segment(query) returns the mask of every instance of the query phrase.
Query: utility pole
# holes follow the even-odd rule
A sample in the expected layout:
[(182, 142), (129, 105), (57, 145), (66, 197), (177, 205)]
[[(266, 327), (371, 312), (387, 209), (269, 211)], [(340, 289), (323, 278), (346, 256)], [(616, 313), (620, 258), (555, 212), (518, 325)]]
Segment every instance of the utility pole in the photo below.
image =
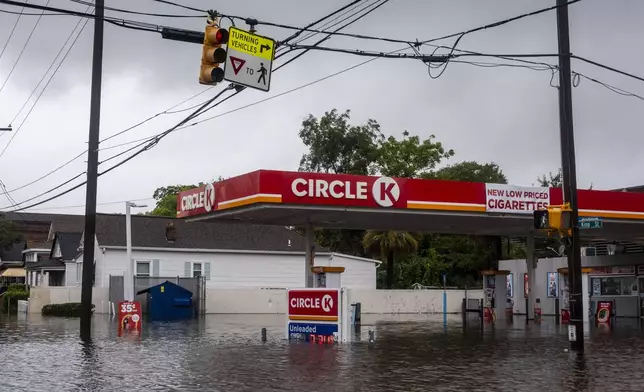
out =
[(104, 19), (104, 0), (96, 0), (95, 7), (93, 52), (90, 119), (88, 145), (85, 222), (82, 265), (83, 269), (81, 299), (81, 316), (80, 321), (81, 339), (88, 343), (91, 339), (92, 293), (94, 282), (94, 273), (96, 214), (97, 182), (98, 176), (98, 156), (100, 121), (102, 72)]
[(572, 93), (570, 55), (569, 28), (567, 0), (557, 0), (557, 18), (559, 69), (559, 92), (561, 153), (562, 157), (563, 190), (564, 200), (570, 204), (571, 212), (571, 226), (572, 234), (567, 252), (570, 290), (569, 290), (571, 314), (571, 323), (570, 327), (575, 329), (574, 335), (570, 333), (571, 349), (579, 353), (584, 353), (584, 332), (583, 307), (588, 305), (583, 303), (582, 288), (581, 257), (580, 239), (578, 223), (578, 205), (573, 124), (572, 103)]

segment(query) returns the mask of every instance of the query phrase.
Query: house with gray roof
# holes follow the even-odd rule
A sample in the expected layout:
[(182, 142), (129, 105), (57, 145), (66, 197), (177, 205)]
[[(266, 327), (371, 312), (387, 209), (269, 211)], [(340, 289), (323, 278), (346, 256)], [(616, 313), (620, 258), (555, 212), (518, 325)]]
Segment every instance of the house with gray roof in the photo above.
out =
[[(239, 223), (205, 222), (187, 222), (181, 219), (140, 215), (132, 215), (132, 256), (135, 275), (139, 277), (151, 277), (168, 278), (204, 276), (208, 288), (276, 288), (305, 287), (305, 239), (298, 233), (283, 226), (262, 226)], [(128, 270), (126, 251), (126, 220), (123, 214), (97, 214), (94, 287), (108, 288), (110, 284), (110, 276), (124, 276)], [(343, 282), (347, 287), (376, 288), (376, 268), (380, 261), (333, 253), (323, 248), (316, 248), (316, 265), (345, 267)], [(83, 239), (79, 237), (79, 252), (72, 262), (65, 260), (66, 286), (81, 285), (83, 256), (82, 249)]]

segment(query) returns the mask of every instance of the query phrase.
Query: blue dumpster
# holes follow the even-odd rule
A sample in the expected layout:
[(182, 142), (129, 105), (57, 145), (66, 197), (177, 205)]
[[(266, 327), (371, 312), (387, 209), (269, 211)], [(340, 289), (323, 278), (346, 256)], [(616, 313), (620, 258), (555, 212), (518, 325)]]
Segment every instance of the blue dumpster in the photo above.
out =
[(192, 299), (193, 293), (186, 289), (169, 281), (162, 283), (140, 291), (136, 295), (147, 293), (148, 315), (149, 319), (153, 321), (166, 321), (173, 320), (188, 319), (193, 317)]

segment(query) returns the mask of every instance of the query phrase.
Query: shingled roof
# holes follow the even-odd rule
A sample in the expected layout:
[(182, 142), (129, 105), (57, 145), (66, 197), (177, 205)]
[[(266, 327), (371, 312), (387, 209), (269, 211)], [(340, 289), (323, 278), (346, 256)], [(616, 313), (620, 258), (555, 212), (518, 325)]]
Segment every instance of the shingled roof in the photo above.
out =
[(50, 258), (54, 258), (54, 252), (56, 244), (58, 244), (60, 248), (61, 254), (61, 258), (64, 260), (72, 260), (79, 254), (79, 250), (80, 242), (82, 237), (82, 233), (77, 233), (57, 232), (54, 241), (50, 254)]
[[(305, 252), (305, 239), (297, 233), (282, 226), (264, 226), (234, 223), (208, 222), (188, 222), (178, 219), (140, 215), (132, 215), (132, 247), (143, 247), (177, 249), (249, 250), (254, 251), (282, 251)], [(97, 214), (96, 233), (99, 246), (126, 246), (125, 216), (112, 214)], [(173, 225), (176, 238), (174, 242), (166, 240), (166, 229), (169, 225)], [(317, 248), (318, 252), (328, 250)]]

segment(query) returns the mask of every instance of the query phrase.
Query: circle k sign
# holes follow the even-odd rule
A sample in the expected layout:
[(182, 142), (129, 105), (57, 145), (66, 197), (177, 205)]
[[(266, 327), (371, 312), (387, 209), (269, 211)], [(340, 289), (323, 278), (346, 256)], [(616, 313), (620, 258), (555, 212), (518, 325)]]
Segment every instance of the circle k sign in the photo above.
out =
[(210, 212), (213, 208), (215, 201), (215, 192), (214, 185), (210, 182), (208, 182), (204, 190), (205, 197), (204, 204), (204, 209), (208, 212)]
[(300, 289), (295, 290), (289, 290), (288, 295), (288, 304), (289, 318), (293, 320), (328, 321), (335, 321), (338, 319), (339, 311), (338, 289), (310, 289), (306, 290)]
[(391, 207), (399, 200), (400, 196), (400, 188), (396, 181), (392, 178), (388, 177), (379, 177), (374, 183), (372, 187), (372, 194), (374, 199), (376, 203), (382, 207)]

